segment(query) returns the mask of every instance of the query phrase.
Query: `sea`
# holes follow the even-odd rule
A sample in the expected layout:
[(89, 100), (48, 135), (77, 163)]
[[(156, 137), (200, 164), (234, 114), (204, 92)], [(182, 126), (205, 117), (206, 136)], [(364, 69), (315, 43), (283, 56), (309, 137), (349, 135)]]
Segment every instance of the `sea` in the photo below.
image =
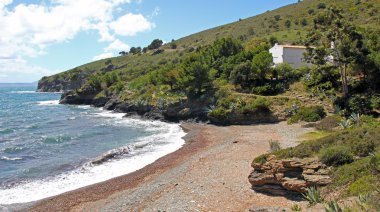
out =
[(47, 93), (35, 92), (36, 84), (0, 84), (0, 204), (3, 208), (11, 204), (27, 203), (56, 195), (136, 171), (153, 162), (161, 157), (179, 149), (185, 143), (182, 138), (185, 134), (178, 124), (122, 117), (126, 115), (88, 106), (62, 105), (58, 103), (62, 93)]

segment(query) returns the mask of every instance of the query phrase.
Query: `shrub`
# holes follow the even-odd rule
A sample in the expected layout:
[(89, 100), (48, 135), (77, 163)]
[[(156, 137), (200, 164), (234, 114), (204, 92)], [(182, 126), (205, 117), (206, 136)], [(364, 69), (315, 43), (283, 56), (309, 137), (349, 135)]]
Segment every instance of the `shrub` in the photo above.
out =
[(360, 95), (353, 95), (348, 101), (348, 109), (352, 112), (358, 113), (361, 114), (368, 114), (372, 110), (370, 98)]
[(209, 117), (216, 118), (218, 120), (222, 121), (227, 120), (230, 113), (230, 111), (229, 110), (224, 108), (225, 107), (217, 107), (208, 114)]
[(364, 193), (369, 193), (373, 191), (374, 187), (378, 182), (377, 176), (371, 175), (365, 175), (354, 182), (348, 187), (347, 191), (348, 195), (358, 195)]
[(332, 165), (342, 165), (344, 164), (353, 162), (353, 156), (352, 154), (347, 147), (341, 146), (334, 146), (322, 150), (320, 153), (320, 160), (327, 165), (331, 166)]
[(282, 92), (284, 89), (284, 85), (281, 83), (277, 83), (275, 84), (266, 84), (262, 86), (259, 86), (252, 88), (252, 92), (253, 94), (262, 95), (273, 95)]
[(302, 194), (304, 198), (308, 201), (310, 205), (315, 205), (315, 204), (323, 202), (323, 199), (319, 190), (315, 187), (310, 187), (309, 189), (308, 187), (306, 194)]
[(291, 210), (294, 211), (302, 211), (302, 209), (298, 204), (294, 204), (293, 206), (292, 204)]
[(291, 123), (295, 123), (299, 121), (314, 122), (321, 120), (326, 115), (324, 111), (323, 107), (319, 106), (313, 106), (311, 107), (301, 107), (296, 113), (296, 114), (291, 117), (288, 122)]
[(320, 123), (316, 124), (316, 129), (321, 130), (326, 130), (330, 131), (339, 126), (340, 117), (335, 115), (333, 116), (329, 116), (321, 120)]
[(353, 142), (352, 143), (352, 150), (355, 155), (362, 157), (368, 156), (369, 154), (374, 152), (375, 148), (375, 144), (374, 141), (365, 139), (358, 139), (357, 141)]
[(326, 8), (326, 4), (324, 3), (319, 3), (317, 6), (318, 9), (325, 9)]
[(371, 98), (371, 105), (373, 109), (380, 110), (380, 96), (375, 96)]
[(257, 157), (253, 160), (253, 163), (258, 163), (262, 164), (266, 162), (267, 162), (267, 156), (268, 155), (264, 154), (262, 155), (261, 155)]
[(269, 143), (270, 149), (272, 152), (280, 150), (281, 148), (279, 141), (274, 141), (270, 140)]

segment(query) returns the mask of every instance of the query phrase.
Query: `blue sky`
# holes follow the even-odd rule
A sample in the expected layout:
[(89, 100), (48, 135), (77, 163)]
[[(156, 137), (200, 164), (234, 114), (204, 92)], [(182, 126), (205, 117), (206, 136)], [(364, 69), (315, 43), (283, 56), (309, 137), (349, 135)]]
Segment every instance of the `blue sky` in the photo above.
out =
[(240, 18), (246, 18), (296, 2), (297, 0), (221, 0), (216, 1), (188, 0), (175, 1), (163, 0), (31, 0), (0, 0), (0, 83), (15, 82), (31, 82), (36, 81), (43, 76), (60, 72), (97, 59), (114, 56), (120, 51), (133, 46), (147, 46), (154, 38), (159, 38), (165, 41), (176, 39), (210, 28), (236, 21)]

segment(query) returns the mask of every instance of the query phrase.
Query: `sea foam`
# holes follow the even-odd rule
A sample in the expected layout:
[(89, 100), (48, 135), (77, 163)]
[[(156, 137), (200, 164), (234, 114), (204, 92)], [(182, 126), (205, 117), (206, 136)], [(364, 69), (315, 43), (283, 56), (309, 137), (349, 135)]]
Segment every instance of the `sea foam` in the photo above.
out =
[(45, 106), (59, 105), (59, 100), (50, 100), (48, 101), (41, 101), (37, 102), (38, 105)]
[(0, 204), (7, 205), (7, 204), (31, 202), (53, 196), (93, 184), (105, 181), (115, 177), (130, 173), (140, 169), (162, 157), (177, 150), (182, 147), (185, 142), (182, 138), (185, 134), (178, 124), (172, 124), (155, 121), (148, 121), (126, 118), (122, 118), (124, 114), (108, 112), (102, 112), (95, 115), (111, 118), (119, 124), (135, 125), (142, 127), (154, 127), (159, 130), (155, 134), (141, 138), (133, 144), (110, 151), (106, 155), (112, 152), (117, 152), (128, 148), (127, 155), (121, 154), (122, 157), (111, 158), (103, 163), (95, 164), (90, 161), (81, 167), (72, 171), (67, 172), (56, 176), (24, 183), (15, 186), (7, 189), (0, 190)]

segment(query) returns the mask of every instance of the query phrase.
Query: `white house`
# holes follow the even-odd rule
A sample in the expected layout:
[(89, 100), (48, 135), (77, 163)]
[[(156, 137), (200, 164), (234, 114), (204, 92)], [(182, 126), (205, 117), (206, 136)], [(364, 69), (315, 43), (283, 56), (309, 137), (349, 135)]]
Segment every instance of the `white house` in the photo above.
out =
[(306, 65), (306, 66), (310, 66), (310, 64), (306, 63), (303, 58), (304, 58), (304, 53), (306, 52), (306, 48), (305, 46), (285, 45), (280, 45), (276, 44), (269, 50), (270, 54), (271, 52), (273, 57), (273, 62), (275, 66), (281, 63), (286, 63), (290, 64), (293, 68), (299, 68)]

